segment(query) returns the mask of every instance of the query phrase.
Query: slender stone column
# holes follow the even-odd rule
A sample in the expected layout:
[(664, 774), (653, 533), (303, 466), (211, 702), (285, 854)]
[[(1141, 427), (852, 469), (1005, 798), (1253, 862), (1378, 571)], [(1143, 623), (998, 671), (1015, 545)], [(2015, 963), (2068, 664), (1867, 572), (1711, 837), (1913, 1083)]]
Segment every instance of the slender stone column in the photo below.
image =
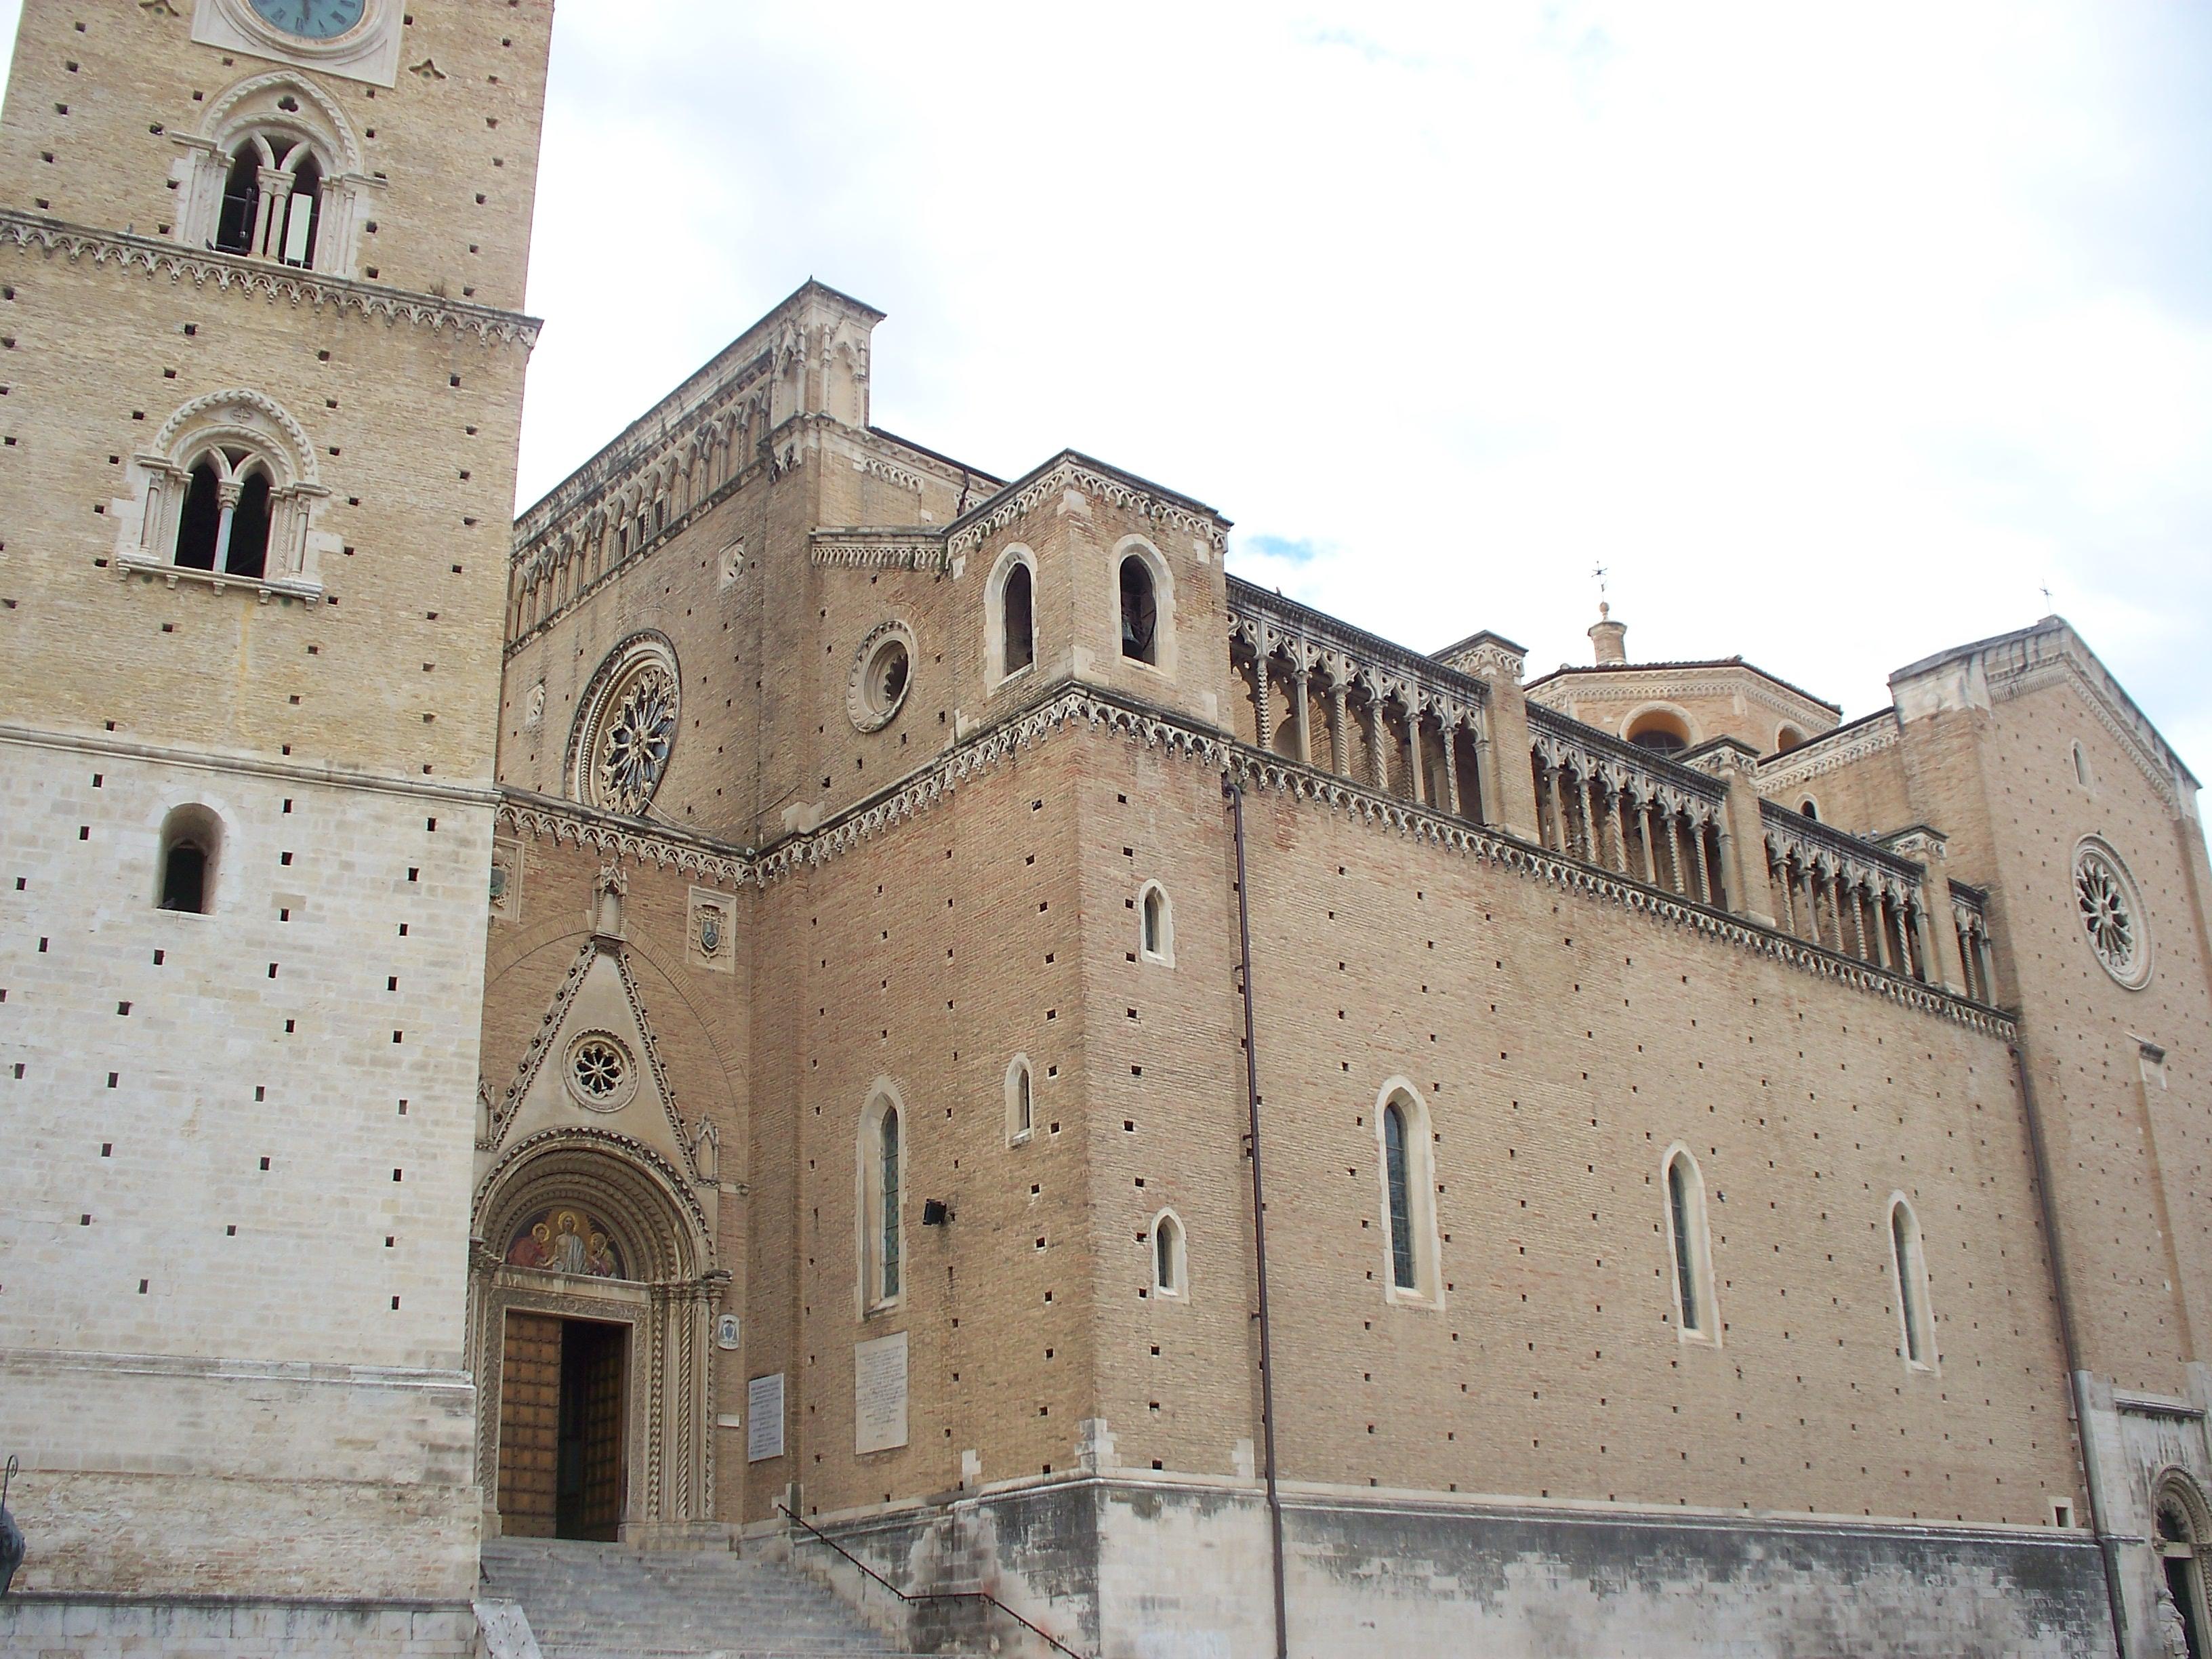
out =
[(1425, 787), (1421, 720), (1419, 708), (1409, 705), (1407, 710), (1407, 748), (1410, 777), (1410, 798), (1417, 806), (1425, 805)]
[(1567, 828), (1565, 817), (1559, 780), (1559, 768), (1555, 762), (1547, 763), (1546, 769), (1553, 840), (1546, 843), (1552, 846), (1554, 850), (1564, 851), (1567, 849)]
[(1795, 936), (1797, 932), (1790, 863), (1787, 851), (1776, 854), (1771, 853), (1772, 890), (1778, 890), (1781, 904), (1780, 925), (1783, 930)]
[(1370, 692), (1368, 712), (1370, 746), (1370, 769), (1374, 774), (1371, 782), (1379, 790), (1388, 793), (1389, 788), (1388, 757), (1384, 744), (1385, 724), (1380, 696)]
[(1332, 770), (1340, 776), (1349, 776), (1346, 689), (1343, 682), (1333, 673), (1330, 689), (1330, 731), (1332, 761)]
[(1692, 814), (1688, 819), (1690, 832), (1695, 845), (1697, 855), (1696, 860), (1701, 901), (1710, 906), (1719, 908), (1715, 893), (1706, 842), (1705, 822)]
[(1272, 731), (1269, 694), (1269, 635), (1262, 627), (1257, 632), (1255, 650), (1255, 713), (1257, 747), (1265, 751), (1272, 747)]
[(1919, 825), (1891, 842), (1898, 852), (1921, 863), (1924, 874), (1916, 906), (1918, 915), (1918, 933), (1927, 981), (1953, 994), (1965, 994), (1966, 981), (1955, 931), (1948, 922), (1954, 906), (1944, 867), (1948, 857), (1944, 837), (1939, 831)]
[(1310, 725), (1310, 670), (1304, 661), (1302, 650), (1293, 672), (1293, 694), (1295, 700), (1292, 720), (1297, 759), (1303, 763), (1312, 764)]
[(1448, 722), (1443, 726), (1441, 734), (1443, 758), (1443, 775), (1446, 811), (1455, 817), (1462, 816), (1461, 803), (1461, 792), (1456, 757), (1456, 722)]

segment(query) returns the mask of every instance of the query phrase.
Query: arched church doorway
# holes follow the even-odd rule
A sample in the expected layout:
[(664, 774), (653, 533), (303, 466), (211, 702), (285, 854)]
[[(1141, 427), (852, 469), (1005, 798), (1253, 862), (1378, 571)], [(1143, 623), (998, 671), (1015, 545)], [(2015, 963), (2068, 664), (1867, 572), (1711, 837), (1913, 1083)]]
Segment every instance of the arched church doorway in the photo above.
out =
[(478, 1201), (471, 1328), (480, 1411), (478, 1470), (487, 1501), (486, 1534), (634, 1542), (712, 1520), (711, 1439), (706, 1423), (710, 1325), (728, 1275), (712, 1268), (703, 1216), (678, 1173), (649, 1151), (586, 1130), (535, 1136), (515, 1148), (488, 1177)]
[(2169, 1616), (2161, 1606), (2160, 1617), (2169, 1622), (2178, 1619), (2188, 1659), (2212, 1659), (2212, 1645), (2208, 1645), (2208, 1608), (2203, 1559), (2207, 1543), (2212, 1540), (2212, 1525), (2201, 1494), (2184, 1477), (2175, 1474), (2162, 1481), (2157, 1497), (2154, 1545), (2158, 1552), (2161, 1586), (2174, 1609)]

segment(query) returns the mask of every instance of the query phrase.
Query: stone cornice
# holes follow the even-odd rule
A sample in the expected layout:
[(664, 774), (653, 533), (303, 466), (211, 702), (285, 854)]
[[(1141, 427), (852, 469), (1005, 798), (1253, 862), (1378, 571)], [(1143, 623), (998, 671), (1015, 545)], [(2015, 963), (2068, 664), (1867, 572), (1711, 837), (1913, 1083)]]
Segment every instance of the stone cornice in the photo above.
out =
[(543, 325), (539, 319), (295, 270), (229, 254), (198, 251), (132, 234), (99, 231), (8, 209), (0, 209), (0, 243), (145, 273), (299, 305), (328, 306), (395, 322), (476, 336), (486, 344), (518, 344), (533, 349)]
[(354, 771), (336, 765), (318, 765), (148, 744), (104, 733), (56, 732), (0, 722), (0, 744), (13, 744), (250, 776), (299, 784), (363, 790), (449, 803), (458, 806), (495, 806), (500, 799), (494, 787)]
[(1229, 523), (1204, 505), (1067, 450), (1029, 475), (991, 496), (947, 529), (947, 548), (957, 557), (979, 546), (994, 533), (1014, 523), (1063, 491), (1071, 489), (1118, 507), (1133, 509), (1146, 517), (1204, 540), (1218, 555), (1225, 550)]
[(755, 864), (743, 852), (703, 837), (657, 830), (649, 824), (600, 812), (572, 801), (518, 790), (502, 789), (496, 810), (497, 823), (514, 833), (591, 850), (600, 854), (713, 878), (731, 886), (755, 880)]
[[(754, 856), (661, 834), (543, 797), (511, 796), (500, 805), (501, 820), (520, 829), (669, 867), (710, 872), (730, 884), (766, 884), (829, 863), (945, 802), (962, 787), (1016, 756), (1073, 729), (1115, 734), (1218, 770), (1246, 787), (1311, 802), (1373, 830), (1404, 836), (1765, 957), (1785, 966), (1944, 1018), (2002, 1041), (2012, 1041), (2015, 1024), (2003, 1013), (1619, 874), (1597, 868), (1247, 745), (1144, 704), (1073, 682), (1061, 682), (1023, 712), (947, 751), (926, 768), (816, 830), (794, 835)], [(1852, 844), (1875, 860), (1886, 854)]]
[(910, 570), (939, 574), (950, 568), (943, 533), (922, 528), (857, 528), (844, 530), (817, 530), (809, 537), (810, 559), (816, 567), (888, 570)]
[(1896, 746), (1902, 735), (1893, 709), (1814, 738), (1784, 754), (1764, 760), (1755, 779), (1761, 792), (1784, 791), (1852, 765), (1863, 759)]
[(1632, 665), (1620, 670), (1577, 670), (1545, 676), (1528, 684), (1527, 693), (1532, 702), (1563, 709), (1566, 704), (1589, 701), (1662, 700), (1686, 696), (1742, 696), (1782, 715), (1810, 724), (1835, 719), (1837, 708), (1789, 687), (1747, 665), (1700, 665), (1695, 669), (1679, 671)]

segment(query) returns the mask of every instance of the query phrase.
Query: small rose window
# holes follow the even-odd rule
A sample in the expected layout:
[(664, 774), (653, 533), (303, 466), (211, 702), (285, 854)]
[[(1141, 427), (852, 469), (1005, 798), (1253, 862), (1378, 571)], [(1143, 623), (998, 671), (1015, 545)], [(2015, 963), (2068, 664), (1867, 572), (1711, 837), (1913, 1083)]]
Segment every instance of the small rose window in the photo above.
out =
[(2151, 956), (2141, 901), (2130, 876), (2111, 848), (2094, 837), (2077, 848), (2075, 873), (2075, 898), (2079, 919), (2093, 952), (2114, 980), (2129, 989), (2141, 988), (2150, 978)]
[(568, 1087), (577, 1102), (592, 1111), (614, 1113), (628, 1104), (636, 1090), (636, 1065), (626, 1045), (606, 1032), (589, 1032), (579, 1037), (570, 1046), (568, 1057)]
[(848, 687), (848, 713), (857, 730), (872, 732), (888, 725), (898, 714), (910, 687), (915, 647), (911, 634), (902, 623), (892, 623), (880, 625), (865, 639), (856, 657)]

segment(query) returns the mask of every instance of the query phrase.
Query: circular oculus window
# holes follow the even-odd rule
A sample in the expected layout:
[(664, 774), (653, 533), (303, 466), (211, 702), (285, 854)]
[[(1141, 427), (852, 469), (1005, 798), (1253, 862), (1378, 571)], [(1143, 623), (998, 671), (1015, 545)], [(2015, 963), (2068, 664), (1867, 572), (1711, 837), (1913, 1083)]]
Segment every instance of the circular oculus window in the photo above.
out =
[(629, 1104), (637, 1091), (637, 1066), (626, 1044), (605, 1031), (591, 1031), (576, 1037), (568, 1050), (564, 1078), (571, 1096), (588, 1110), (613, 1114)]
[(910, 632), (903, 623), (889, 622), (868, 634), (856, 654), (848, 685), (848, 713), (856, 728), (864, 732), (880, 730), (896, 718), (910, 689), (915, 647)]
[(2148, 983), (2152, 969), (2152, 952), (2141, 898), (2130, 873), (2115, 852), (2099, 838), (2086, 839), (2076, 850), (2074, 872), (2075, 894), (2078, 918), (2089, 947), (2114, 981), (2128, 989), (2139, 989)]

